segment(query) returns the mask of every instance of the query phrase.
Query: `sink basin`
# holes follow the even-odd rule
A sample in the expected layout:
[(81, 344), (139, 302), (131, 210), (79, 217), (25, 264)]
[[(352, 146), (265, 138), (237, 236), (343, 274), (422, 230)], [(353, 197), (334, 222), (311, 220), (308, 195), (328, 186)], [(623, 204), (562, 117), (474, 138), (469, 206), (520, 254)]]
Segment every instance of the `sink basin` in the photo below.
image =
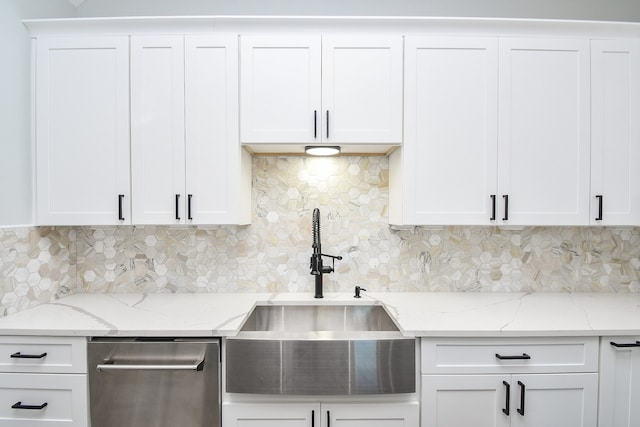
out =
[(402, 337), (398, 328), (382, 306), (376, 305), (268, 305), (266, 306), (256, 306), (240, 331), (240, 336), (247, 338), (311, 339), (360, 339), (376, 337), (398, 338)]
[(405, 338), (382, 305), (265, 305), (255, 307), (237, 335), (225, 339), (226, 365), (226, 391), (232, 393), (299, 395), (349, 395), (411, 393), (415, 392), (415, 338)]

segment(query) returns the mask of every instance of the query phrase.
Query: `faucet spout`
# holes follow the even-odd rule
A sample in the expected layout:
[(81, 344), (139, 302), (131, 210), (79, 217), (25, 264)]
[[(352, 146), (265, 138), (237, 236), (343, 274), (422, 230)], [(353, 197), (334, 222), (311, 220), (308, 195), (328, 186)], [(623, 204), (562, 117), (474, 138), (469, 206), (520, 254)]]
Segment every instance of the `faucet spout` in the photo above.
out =
[[(310, 274), (315, 276), (315, 298), (323, 298), (323, 274), (332, 273), (334, 270), (334, 264), (336, 259), (341, 260), (342, 256), (337, 256), (322, 254), (321, 250), (320, 227), (320, 213), (318, 208), (315, 208), (313, 212), (312, 223), (312, 245), (313, 253), (310, 259)], [(332, 259), (332, 266), (323, 266), (323, 255)]]

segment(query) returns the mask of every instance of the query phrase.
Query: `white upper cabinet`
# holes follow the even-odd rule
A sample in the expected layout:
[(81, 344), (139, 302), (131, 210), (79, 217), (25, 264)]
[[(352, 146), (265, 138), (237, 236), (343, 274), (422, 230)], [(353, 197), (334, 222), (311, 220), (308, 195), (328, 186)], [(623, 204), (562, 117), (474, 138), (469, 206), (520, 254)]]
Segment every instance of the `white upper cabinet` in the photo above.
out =
[(133, 36), (131, 42), (131, 133), (133, 212), (133, 223), (138, 224), (160, 224), (183, 223), (185, 214), (181, 208), (184, 200), (185, 158), (184, 113), (184, 44), (182, 36)]
[(237, 90), (237, 38), (225, 36), (136, 36), (131, 39), (132, 62), (131, 67), (133, 220), (134, 224), (237, 224), (250, 222), (250, 156), (238, 145)]
[(240, 79), (241, 143), (289, 143), (312, 142), (320, 137), (319, 123), (321, 88), (321, 36), (290, 35), (276, 36), (246, 36), (241, 36)]
[(36, 55), (36, 75), (35, 116), (37, 209), (36, 218), (37, 225), (109, 225), (130, 223), (129, 138), (129, 52), (128, 37), (42, 37), (37, 40)]
[(185, 36), (185, 89), (186, 171), (186, 222), (192, 224), (249, 224), (251, 220), (251, 156), (238, 143), (238, 36), (217, 35), (213, 36)]
[(585, 39), (451, 38), (407, 38), (405, 64), (405, 141), (402, 149), (392, 153), (390, 161), (390, 223), (395, 224), (460, 225), (585, 225), (589, 224), (590, 120), (590, 86), (589, 41)]
[(497, 74), (497, 38), (433, 37), (407, 37), (405, 43), (405, 139), (402, 149), (394, 152), (391, 157), (390, 222), (396, 224), (489, 224), (492, 213), (497, 181)]
[(289, 34), (281, 36), (241, 36), (240, 106), (241, 143), (302, 144), (309, 143), (400, 144), (402, 140), (402, 65), (403, 43), (401, 36), (322, 36)]
[(322, 139), (327, 142), (344, 143), (402, 143), (402, 137), (403, 39), (399, 36), (323, 36), (322, 41)]
[(591, 46), (592, 95), (591, 134), (591, 223), (605, 225), (640, 225), (640, 170), (636, 165), (640, 155), (640, 77), (640, 42), (633, 40), (610, 40), (608, 41), (592, 41)]
[(590, 127), (590, 78), (589, 41), (585, 39), (536, 39), (500, 38), (499, 54), (499, 154), (498, 199), (500, 207), (498, 217), (504, 225), (589, 225)]

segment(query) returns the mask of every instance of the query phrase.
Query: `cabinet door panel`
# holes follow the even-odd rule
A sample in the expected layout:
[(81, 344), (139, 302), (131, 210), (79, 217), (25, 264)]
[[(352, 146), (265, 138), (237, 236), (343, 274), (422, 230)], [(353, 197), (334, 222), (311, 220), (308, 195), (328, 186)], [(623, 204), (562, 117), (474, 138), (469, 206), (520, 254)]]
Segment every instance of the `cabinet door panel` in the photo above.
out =
[[(591, 223), (606, 225), (640, 225), (640, 191), (638, 187), (640, 180), (640, 169), (634, 165), (640, 157), (640, 125), (637, 119), (640, 115), (640, 42), (627, 40), (592, 41), (591, 48), (592, 80), (592, 108), (591, 127), (592, 131), (591, 190)], [(600, 216), (598, 194), (603, 197), (602, 220), (597, 220)]]
[(36, 83), (36, 162), (37, 209), (36, 222), (40, 225), (83, 225), (120, 224), (119, 215), (118, 194), (124, 195), (123, 215), (130, 224), (130, 217), (127, 213), (130, 199), (129, 182), (129, 76), (128, 38), (124, 37), (45, 38), (37, 40)]
[[(272, 403), (264, 404), (242, 403), (224, 403), (222, 410), (222, 425), (225, 427), (310, 427), (318, 424), (319, 417), (320, 405), (311, 403), (294, 403), (288, 404)], [(316, 421), (311, 419), (316, 416)]]
[(640, 342), (640, 336), (626, 337), (602, 337), (600, 380), (599, 425), (610, 427), (631, 427), (640, 425), (640, 383), (640, 347), (613, 347), (610, 342), (621, 344), (632, 344)]
[(590, 72), (588, 40), (530, 39), (500, 39), (499, 150), (499, 193), (508, 196), (508, 225), (585, 225), (589, 223), (588, 216), (590, 152), (590, 100), (589, 96)]
[[(221, 224), (246, 223), (250, 222), (250, 214), (247, 209), (241, 209), (241, 199), (251, 197), (241, 187), (241, 178), (243, 174), (250, 174), (250, 161), (242, 158), (248, 156), (240, 146), (238, 138), (238, 39), (234, 36), (186, 36), (185, 41), (185, 116), (186, 138), (186, 186), (187, 208), (187, 222), (195, 224)], [(190, 210), (192, 220), (188, 216)]]
[[(325, 36), (322, 40), (322, 139), (328, 142), (341, 143), (402, 143), (402, 65), (403, 41), (401, 36), (332, 36)], [(330, 116), (327, 122), (327, 111)]]
[[(598, 374), (594, 373), (587, 374), (561, 374), (521, 375), (512, 377), (512, 400), (515, 411), (512, 417), (512, 427), (596, 427), (597, 419)], [(524, 387), (524, 416), (516, 411), (522, 408), (522, 387)]]
[(316, 139), (314, 139), (314, 111), (318, 112), (316, 117), (320, 121), (321, 65), (320, 36), (241, 36), (241, 43), (240, 100), (241, 122), (241, 143), (300, 143), (320, 141), (320, 127), (316, 127)]
[(321, 408), (322, 417), (320, 425), (324, 426), (343, 427), (419, 427), (419, 405), (416, 401), (415, 403), (402, 403), (394, 404), (390, 403), (378, 404), (366, 404), (362, 403), (344, 404), (332, 404), (322, 403)]
[[(185, 177), (184, 130), (184, 49), (182, 36), (136, 36), (131, 38), (131, 107), (132, 127), (131, 131), (132, 145), (132, 187), (133, 199), (132, 208), (133, 222), (137, 224), (163, 224), (184, 223), (184, 181)], [(180, 203), (176, 210), (176, 194)]]
[[(390, 197), (401, 192), (403, 200), (390, 203), (390, 219), (392, 223), (427, 224), (489, 224), (492, 213), (491, 195), (496, 195), (497, 174), (497, 38), (460, 38), (408, 37), (406, 41), (405, 100), (405, 139), (402, 151), (402, 173), (404, 177), (401, 189), (394, 189)], [(398, 206), (404, 206), (404, 219), (398, 219)]]
[[(88, 425), (87, 376), (82, 374), (16, 374), (0, 373), (0, 427), (65, 427), (74, 426), (83, 427)], [(18, 402), (27, 405), (39, 406), (46, 403), (42, 410), (24, 409), (15, 409), (11, 407)]]
[[(510, 377), (493, 375), (435, 376), (422, 376), (422, 427), (441, 427), (462, 426), (485, 427), (509, 427), (511, 418), (501, 411), (506, 408), (507, 388), (502, 381), (509, 381)], [(510, 414), (514, 413), (513, 405), (510, 406)]]

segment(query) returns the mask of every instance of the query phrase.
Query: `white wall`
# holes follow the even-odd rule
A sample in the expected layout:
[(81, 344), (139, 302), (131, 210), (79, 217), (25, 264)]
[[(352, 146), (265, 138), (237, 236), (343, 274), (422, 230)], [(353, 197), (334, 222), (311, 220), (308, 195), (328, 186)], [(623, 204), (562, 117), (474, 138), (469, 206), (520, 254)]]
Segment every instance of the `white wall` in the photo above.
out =
[(457, 16), (533, 18), (640, 21), (640, 0), (85, 0), (78, 8), (78, 16), (91, 17), (99, 16), (208, 15), (233, 15), (244, 14), (267, 15), (340, 15)]
[(31, 140), (30, 135), (30, 35), (20, 21), (29, 18), (41, 18), (70, 17), (75, 15), (75, 8), (66, 0), (0, 0), (0, 52), (2, 52), (2, 64), (0, 68), (0, 226), (32, 224)]

